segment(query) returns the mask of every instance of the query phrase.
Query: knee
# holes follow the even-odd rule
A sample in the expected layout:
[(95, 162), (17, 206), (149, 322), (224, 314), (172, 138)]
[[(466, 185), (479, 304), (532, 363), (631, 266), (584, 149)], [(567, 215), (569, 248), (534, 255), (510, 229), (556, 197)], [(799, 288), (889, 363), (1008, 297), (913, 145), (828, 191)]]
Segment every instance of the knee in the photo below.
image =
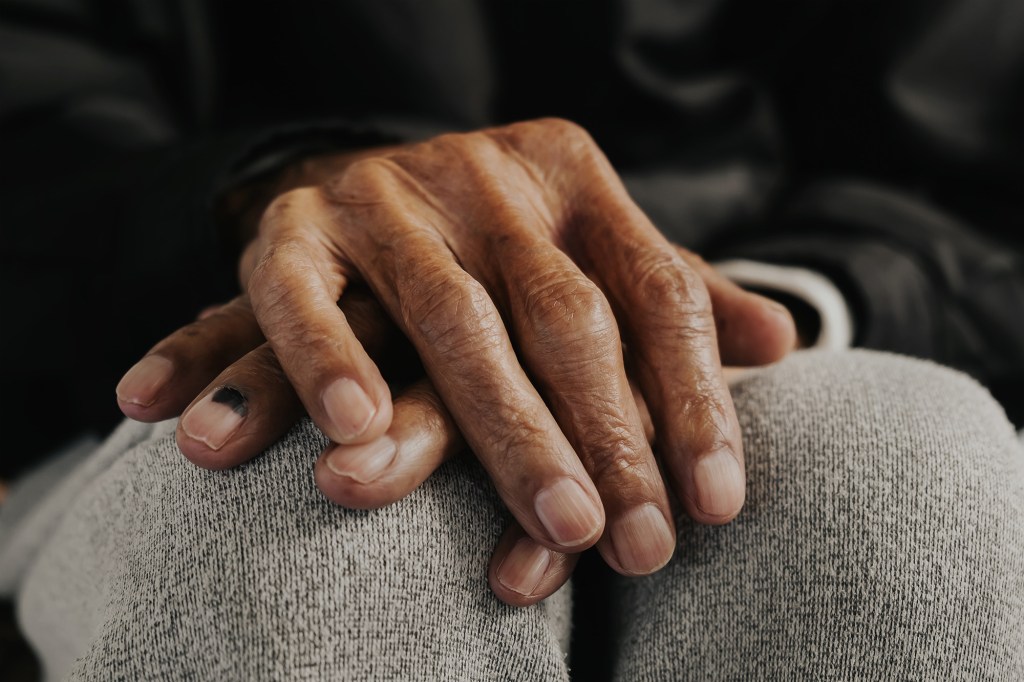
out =
[(208, 558), (247, 576), (241, 579), (254, 586), (272, 575), (279, 581), (289, 566), (310, 580), (333, 581), (340, 591), (365, 587), (355, 584), (375, 576), (401, 574), (412, 581), (449, 573), (480, 583), (465, 587), (486, 592), (486, 568), (490, 553), (507, 518), (484, 472), (469, 458), (449, 462), (402, 502), (377, 510), (349, 510), (329, 502), (314, 485), (313, 465), (328, 441), (308, 419), (256, 459), (231, 471), (209, 471), (197, 468), (182, 456), (170, 435), (147, 444), (143, 455), (151, 472), (147, 479), (158, 483), (160, 499), (144, 505), (148, 514), (159, 518), (159, 525), (173, 531), (170, 539), (182, 553), (169, 552), (169, 560), (193, 563)]
[[(630, 621), (627, 629), (641, 641), (673, 651), (698, 670), (734, 671), (737, 676), (958, 677), (1024, 672), (1024, 651), (1019, 638), (1024, 619), (1024, 482), (1024, 454), (1002, 410), (982, 387), (963, 375), (928, 363), (886, 354), (853, 351), (845, 354), (802, 353), (749, 376), (732, 389), (743, 432), (748, 478), (747, 502), (741, 514), (728, 526), (707, 527), (680, 520), (677, 557), (660, 573), (622, 590), (626, 610), (644, 616)], [(645, 661), (643, 652), (631, 648), (622, 665), (626, 679)]]
[[(560, 653), (536, 609), (509, 614), (490, 592), (486, 580), (489, 555), (507, 518), (482, 469), (469, 458), (449, 462), (409, 497), (387, 508), (371, 511), (343, 509), (326, 500), (313, 483), (313, 464), (327, 441), (308, 419), (254, 461), (228, 472), (197, 469), (178, 452), (171, 428), (127, 451), (84, 491), (62, 524), (43, 567), (53, 580), (37, 579), (40, 589), (29, 589), (36, 601), (52, 598), (42, 587), (84, 581), (107, 592), (90, 596), (97, 609), (84, 617), (80, 671), (106, 671), (112, 655), (128, 646), (135, 651), (176, 652), (175, 671), (204, 671), (200, 676), (279, 678), (281, 670), (302, 670), (326, 679), (371, 676), (382, 665), (405, 670), (451, 669), (456, 673), (483, 661), (464, 656), (464, 651), (497, 636), (499, 626), (532, 635), (531, 645), (546, 652), (545, 664), (560, 665)], [(477, 619), (479, 632), (451, 630), (451, 613)], [(131, 658), (126, 666), (142, 666), (145, 662)]]
[(782, 478), (816, 482), (814, 488), (800, 487), (820, 500), (856, 495), (860, 505), (886, 507), (894, 514), (934, 500), (956, 497), (978, 508), (992, 507), (994, 513), (1017, 492), (1024, 461), (1014, 430), (1001, 407), (982, 386), (964, 374), (933, 363), (885, 353), (855, 351), (842, 353), (802, 352), (743, 381), (732, 390), (747, 444), (751, 485)]
[(1005, 597), (990, 590), (998, 581), (1016, 589), (1024, 585), (1005, 570), (1009, 561), (1019, 576), (1024, 565), (1024, 451), (1003, 411), (986, 390), (967, 376), (935, 364), (894, 355), (863, 352), (799, 354), (736, 387), (735, 398), (743, 429), (748, 460), (748, 521), (770, 527), (775, 532), (788, 525), (806, 545), (804, 549), (814, 555), (807, 575), (840, 558), (851, 578), (874, 576), (875, 585), (889, 585), (893, 599), (902, 594), (930, 595), (940, 600), (942, 590), (954, 589), (953, 582), (924, 583), (939, 575), (951, 576), (953, 556), (960, 581), (955, 587), (979, 599)]

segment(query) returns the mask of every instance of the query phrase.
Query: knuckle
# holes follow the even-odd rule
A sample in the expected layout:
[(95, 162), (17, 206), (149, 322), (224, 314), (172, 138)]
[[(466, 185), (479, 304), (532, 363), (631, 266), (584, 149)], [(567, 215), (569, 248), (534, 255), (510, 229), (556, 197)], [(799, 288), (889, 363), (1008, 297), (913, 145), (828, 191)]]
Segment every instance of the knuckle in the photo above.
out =
[(435, 138), (434, 143), (437, 147), (457, 155), (470, 155), (479, 149), (481, 145), (487, 143), (487, 136), (479, 131), (462, 133), (449, 133), (441, 135)]
[(493, 452), (498, 454), (502, 475), (496, 478), (496, 484), (506, 486), (511, 490), (520, 490), (527, 489), (533, 481), (536, 475), (538, 460), (543, 449), (542, 445), (547, 440), (542, 430), (535, 426), (521, 420), (510, 424), (502, 424), (500, 431), (495, 427), (490, 439), (494, 444)]
[(395, 163), (389, 156), (369, 156), (355, 160), (336, 176), (313, 190), (320, 197), (333, 204), (367, 202), (372, 201), (394, 181)]
[(291, 262), (295, 246), (287, 241), (270, 244), (258, 257), (250, 275), (247, 288), (254, 307), (258, 314), (263, 302), (269, 298), (276, 301), (286, 294), (289, 288), (292, 277), (292, 271), (288, 264)]
[(627, 489), (645, 476), (649, 465), (649, 458), (645, 450), (629, 440), (620, 438), (612, 441), (589, 457), (590, 461), (586, 463), (592, 477), (596, 484), (603, 486), (613, 484), (616, 489)]
[(574, 345), (592, 345), (596, 343), (603, 347), (611, 343), (617, 343), (617, 329), (611, 309), (602, 292), (591, 280), (581, 274), (553, 272), (540, 275), (527, 284), (523, 305), (528, 320), (539, 344), (564, 348), (568, 336)]
[(281, 193), (272, 200), (264, 212), (260, 225), (260, 234), (275, 235), (287, 230), (292, 223), (286, 218), (319, 198), (318, 192), (315, 188), (307, 187), (300, 187)]
[(357, 182), (361, 181), (372, 182), (390, 177), (394, 169), (394, 163), (390, 158), (383, 156), (368, 156), (356, 160), (348, 166), (342, 177), (351, 182)]
[(261, 255), (253, 270), (246, 287), (255, 318), (263, 324), (271, 314), (276, 321), (294, 311), (308, 309), (311, 304), (310, 296), (311, 288), (323, 278), (310, 257), (305, 245), (296, 240), (283, 240), (269, 245)]
[(456, 133), (445, 133), (393, 153), (387, 157), (392, 164), (391, 169), (399, 168), (409, 171), (415, 176), (430, 178), (441, 172), (450, 172), (457, 168), (459, 164), (475, 158), (489, 141), (487, 134), (481, 131)]
[(648, 310), (660, 311), (671, 320), (700, 328), (713, 327), (711, 300), (703, 282), (693, 269), (688, 267), (678, 254), (661, 249), (645, 252), (634, 260), (633, 269), (637, 294)]
[(407, 329), (416, 335), (438, 356), (478, 357), (487, 356), (500, 345), (504, 332), (504, 326), (500, 316), (483, 286), (467, 275), (463, 277), (439, 269), (432, 273), (426, 272), (409, 284), (405, 296), (400, 295), (400, 310)]
[(677, 416), (677, 424), (685, 425), (687, 433), (686, 442), (691, 443), (694, 447), (705, 450), (728, 445), (730, 440), (723, 430), (723, 426), (728, 420), (725, 406), (711, 386), (705, 384), (678, 397), (671, 409)]
[(560, 139), (568, 141), (574, 141), (584, 143), (594, 143), (591, 137), (584, 127), (568, 119), (560, 117), (543, 117), (520, 125), (526, 125), (543, 131), (547, 134), (556, 136)]
[(555, 117), (548, 117), (514, 123), (492, 131), (494, 135), (501, 137), (517, 149), (531, 150), (534, 154), (550, 159), (555, 151), (559, 157), (578, 160), (586, 160), (598, 158), (603, 156), (591, 135), (583, 126), (567, 119)]

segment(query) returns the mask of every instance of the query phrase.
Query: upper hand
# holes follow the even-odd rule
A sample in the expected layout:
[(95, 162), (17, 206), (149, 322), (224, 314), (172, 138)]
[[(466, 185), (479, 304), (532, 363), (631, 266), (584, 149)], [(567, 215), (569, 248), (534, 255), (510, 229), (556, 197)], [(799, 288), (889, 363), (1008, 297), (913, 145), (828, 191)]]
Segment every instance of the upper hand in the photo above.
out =
[[(442, 459), (416, 449), (439, 450), (431, 438), (409, 439), (412, 406), (392, 399), (386, 383), (337, 304), (351, 282), (366, 282), (416, 349), (438, 395), (464, 438), (491, 474), (498, 491), (527, 534), (529, 551), (576, 552), (594, 543), (611, 566), (626, 574), (647, 574), (667, 562), (676, 542), (667, 494), (624, 369), (623, 342), (657, 432), (659, 456), (689, 514), (700, 522), (721, 523), (735, 516), (743, 502), (743, 462), (737, 422), (722, 375), (715, 321), (722, 325), (702, 262), (669, 246), (628, 196), (606, 160), (584, 131), (563, 121), (537, 121), (465, 135), (454, 135), (358, 161), (325, 184), (284, 193), (267, 209), (241, 270), (259, 324), (231, 321), (234, 348), (198, 367), (182, 365), (170, 339), (148, 356), (165, 358), (162, 385), (121, 384), (122, 405), (131, 417), (158, 418), (182, 400), (165, 387), (193, 383), (266, 334), (261, 363), (276, 357), (309, 414), (338, 446), (328, 449), (317, 468), (317, 482), (328, 497), (340, 503), (367, 502), (365, 490), (381, 483), (382, 495), (369, 494), (371, 504), (387, 503), (419, 476), (398, 485), (383, 472), (365, 482), (359, 466), (382, 461), (396, 473), (405, 459), (436, 465)], [(253, 416), (257, 394), (245, 391), (247, 374), (232, 365), (196, 400), (183, 419), (178, 441), (193, 461), (222, 467), (254, 453), (258, 431), (239, 429), (220, 442), (211, 437), (217, 423), (194, 417), (201, 404), (209, 411), (217, 386), (233, 385)], [(774, 360), (792, 344), (792, 321), (722, 286), (718, 299), (730, 299), (754, 333), (733, 335), (721, 350), (742, 355), (741, 363)], [(267, 415), (275, 431), (296, 418), (298, 409)], [(188, 433), (188, 423), (209, 433)]]

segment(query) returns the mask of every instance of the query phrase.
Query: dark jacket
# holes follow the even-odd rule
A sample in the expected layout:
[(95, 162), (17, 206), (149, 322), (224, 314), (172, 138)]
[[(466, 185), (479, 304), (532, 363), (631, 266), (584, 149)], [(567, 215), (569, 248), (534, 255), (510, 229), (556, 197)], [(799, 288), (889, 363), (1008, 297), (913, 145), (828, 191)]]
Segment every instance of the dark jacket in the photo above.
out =
[(231, 297), (237, 245), (222, 236), (211, 210), (219, 192), (252, 176), (266, 160), (548, 115), (565, 116), (587, 126), (621, 172), (634, 196), (666, 235), (709, 258), (742, 257), (809, 266), (832, 277), (853, 308), (859, 345), (923, 356), (966, 370), (990, 386), (1018, 419), (1024, 378), (1024, 271), (1020, 266), (1024, 209), (1024, 3), (1014, 0), (797, 0), (783, 2), (622, 0), (481, 2), (398, 0), (262, 3), (150, 0), (0, 0), (0, 288), (3, 298), (3, 388), (18, 407), (4, 411), (5, 439), (16, 433), (0, 475), (83, 427), (107, 427), (117, 414), (112, 392), (117, 378), (150, 345), (214, 300)]

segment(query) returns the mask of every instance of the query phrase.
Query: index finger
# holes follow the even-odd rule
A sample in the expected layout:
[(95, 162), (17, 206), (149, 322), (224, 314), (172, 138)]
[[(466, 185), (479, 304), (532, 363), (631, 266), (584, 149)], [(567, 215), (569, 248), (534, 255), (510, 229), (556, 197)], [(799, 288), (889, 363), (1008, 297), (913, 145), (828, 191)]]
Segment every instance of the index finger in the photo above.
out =
[(328, 437), (339, 443), (364, 443), (385, 433), (392, 419), (392, 403), (389, 389), (381, 374), (356, 337), (338, 303), (347, 282), (346, 273), (338, 255), (318, 244), (309, 244), (305, 228), (325, 216), (317, 190), (302, 189), (283, 194), (267, 211), (261, 228), (266, 246), (247, 283), (252, 307), (261, 328), (308, 413)]

